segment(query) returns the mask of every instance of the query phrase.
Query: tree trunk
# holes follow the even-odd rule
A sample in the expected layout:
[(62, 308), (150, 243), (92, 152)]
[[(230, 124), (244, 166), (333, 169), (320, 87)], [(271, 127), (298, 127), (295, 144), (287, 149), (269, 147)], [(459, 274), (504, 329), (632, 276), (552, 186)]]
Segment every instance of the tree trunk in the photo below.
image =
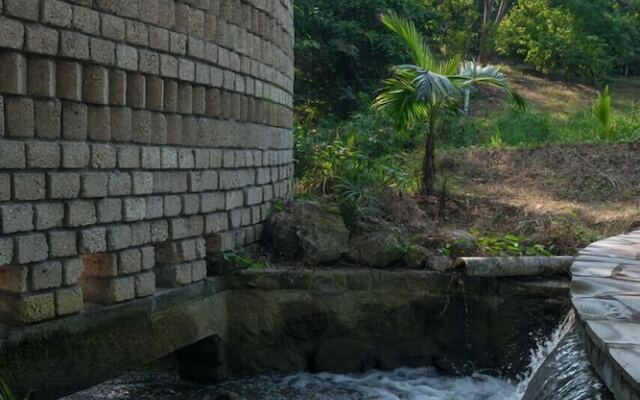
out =
[(479, 52), (478, 63), (482, 65), (486, 63), (489, 57), (491, 50), (491, 43), (494, 31), (497, 28), (504, 18), (509, 4), (509, 0), (501, 0), (494, 20), (492, 22), (492, 16), (494, 8), (494, 1), (490, 0), (484, 0), (484, 7), (483, 18), (480, 36)]
[(429, 196), (433, 194), (434, 181), (435, 175), (435, 137), (432, 132), (427, 134), (425, 149), (424, 159), (423, 164), (423, 180), (422, 184), (423, 188), (423, 193)]
[(464, 102), (463, 111), (466, 116), (469, 116), (470, 112), (470, 90), (468, 87), (464, 89)]

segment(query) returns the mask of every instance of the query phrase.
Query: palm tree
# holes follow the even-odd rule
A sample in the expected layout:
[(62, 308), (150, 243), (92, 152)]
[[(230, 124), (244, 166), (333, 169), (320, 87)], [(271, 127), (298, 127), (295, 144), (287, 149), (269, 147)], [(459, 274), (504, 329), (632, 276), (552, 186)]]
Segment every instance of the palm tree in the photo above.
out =
[(438, 60), (429, 49), (425, 40), (411, 21), (400, 17), (395, 14), (381, 16), (382, 23), (400, 37), (407, 47), (413, 64), (405, 64), (392, 67), (392, 77), (384, 81), (383, 86), (373, 103), (374, 109), (385, 112), (395, 120), (396, 128), (402, 130), (417, 122), (425, 122), (426, 138), (423, 166), (422, 187), (424, 194), (429, 195), (433, 194), (435, 167), (434, 163), (435, 141), (440, 116), (447, 110), (457, 106), (464, 90), (476, 84), (490, 84), (501, 88), (510, 94), (519, 107), (524, 107), (524, 101), (515, 92), (511, 91), (503, 75), (496, 67), (489, 65), (481, 66), (472, 61), (462, 61), (458, 56), (443, 60)]

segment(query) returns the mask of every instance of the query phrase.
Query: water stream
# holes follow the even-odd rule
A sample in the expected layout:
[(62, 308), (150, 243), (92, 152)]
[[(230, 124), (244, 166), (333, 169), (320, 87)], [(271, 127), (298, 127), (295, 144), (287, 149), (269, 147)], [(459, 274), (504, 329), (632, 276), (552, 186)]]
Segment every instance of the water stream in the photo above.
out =
[[(459, 377), (442, 376), (435, 368), (402, 368), (391, 371), (371, 371), (363, 373), (343, 374), (321, 373), (317, 374), (301, 373), (289, 375), (266, 375), (235, 380), (212, 386), (190, 384), (180, 381), (174, 373), (163, 372), (131, 374), (66, 398), (66, 400), (108, 399), (207, 400), (242, 398), (250, 400), (609, 400), (613, 399), (591, 369), (584, 349), (570, 315), (548, 340), (541, 342), (531, 353), (530, 366), (517, 383), (480, 373)], [(222, 393), (234, 393), (240, 397), (218, 397)]]

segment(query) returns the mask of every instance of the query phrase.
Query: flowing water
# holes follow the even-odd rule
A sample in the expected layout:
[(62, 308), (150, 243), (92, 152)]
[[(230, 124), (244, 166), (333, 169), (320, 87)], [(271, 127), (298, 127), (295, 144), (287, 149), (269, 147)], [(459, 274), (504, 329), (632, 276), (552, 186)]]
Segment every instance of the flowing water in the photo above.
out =
[(66, 400), (111, 399), (204, 400), (226, 399), (239, 397), (217, 397), (222, 393), (233, 393), (243, 398), (254, 400), (522, 400), (608, 400), (612, 399), (591, 369), (585, 351), (573, 325), (573, 320), (570, 316), (548, 340), (540, 343), (536, 349), (532, 350), (530, 367), (517, 383), (479, 373), (463, 377), (442, 376), (433, 368), (403, 368), (392, 371), (370, 371), (365, 373), (343, 374), (321, 373), (317, 374), (301, 373), (290, 375), (266, 375), (236, 380), (213, 386), (187, 384), (176, 379), (175, 375), (134, 374), (97, 386), (90, 390), (67, 397)]

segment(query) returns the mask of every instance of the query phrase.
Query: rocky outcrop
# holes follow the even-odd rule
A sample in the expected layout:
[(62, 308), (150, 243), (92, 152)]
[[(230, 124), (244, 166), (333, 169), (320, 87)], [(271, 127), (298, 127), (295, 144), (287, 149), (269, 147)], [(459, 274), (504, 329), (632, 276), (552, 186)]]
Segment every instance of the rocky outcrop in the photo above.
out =
[(337, 260), (348, 251), (349, 233), (339, 212), (315, 202), (291, 202), (286, 205), (283, 211), (275, 213), (270, 217), (268, 225), (270, 240), (273, 247), (280, 255), (291, 258), (301, 256), (313, 263), (329, 263)]
[(382, 268), (402, 259), (404, 254), (401, 242), (394, 233), (387, 231), (365, 233), (354, 237), (350, 240), (347, 258), (351, 261), (363, 265), (376, 268)]

